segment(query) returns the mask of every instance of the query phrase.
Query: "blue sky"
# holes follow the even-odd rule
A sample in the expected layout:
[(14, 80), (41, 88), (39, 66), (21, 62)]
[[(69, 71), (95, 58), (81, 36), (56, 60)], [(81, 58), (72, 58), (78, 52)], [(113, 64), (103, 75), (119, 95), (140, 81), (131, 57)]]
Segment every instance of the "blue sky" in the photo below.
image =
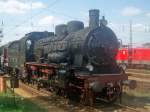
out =
[(150, 42), (150, 0), (0, 0), (0, 21), (4, 21), (3, 29), (4, 33), (4, 38), (2, 38), (2, 44), (18, 39), (22, 37), (27, 33), (33, 31), (54, 31), (54, 29), (55, 25), (63, 23), (67, 23), (67, 21), (73, 20), (77, 19), (83, 21), (85, 24), (85, 26), (88, 26), (88, 10), (91, 9), (99, 9), (100, 11), (100, 17), (104, 15), (108, 21), (108, 26), (112, 28), (116, 34), (118, 38), (122, 39), (125, 44), (129, 43), (129, 21), (132, 20), (133, 26), (133, 42), (136, 46), (140, 46), (142, 44), (146, 42)]

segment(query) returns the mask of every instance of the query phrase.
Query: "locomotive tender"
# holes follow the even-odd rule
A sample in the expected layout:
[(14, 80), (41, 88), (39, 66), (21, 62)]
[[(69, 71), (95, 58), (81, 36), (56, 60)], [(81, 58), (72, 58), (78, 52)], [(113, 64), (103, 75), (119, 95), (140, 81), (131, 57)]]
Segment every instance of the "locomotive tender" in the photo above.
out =
[(122, 71), (118, 66), (115, 60), (117, 54), (118, 48), (118, 41), (116, 36), (114, 32), (107, 26), (107, 22), (104, 17), (99, 21), (99, 10), (95, 9), (89, 11), (89, 26), (84, 28), (84, 24), (80, 21), (71, 21), (67, 23), (67, 25), (63, 24), (55, 26), (55, 34), (51, 32), (44, 34), (44, 32), (39, 36), (38, 34), (35, 36), (31, 33), (25, 37), (20, 40), (19, 48), (18, 52), (21, 53), (19, 59), (20, 65), (19, 67), (21, 71), (23, 62), (24, 64), (25, 73), (21, 76), (29, 83), (37, 84), (38, 90), (42, 87), (47, 88), (48, 90), (57, 92), (58, 94), (65, 95), (69, 98), (74, 98), (79, 100), (84, 103), (90, 103), (92, 105), (97, 98), (105, 100), (109, 102), (115, 101), (119, 96), (121, 96), (123, 84), (127, 84), (132, 88), (136, 87), (134, 81), (128, 81), (128, 77)]

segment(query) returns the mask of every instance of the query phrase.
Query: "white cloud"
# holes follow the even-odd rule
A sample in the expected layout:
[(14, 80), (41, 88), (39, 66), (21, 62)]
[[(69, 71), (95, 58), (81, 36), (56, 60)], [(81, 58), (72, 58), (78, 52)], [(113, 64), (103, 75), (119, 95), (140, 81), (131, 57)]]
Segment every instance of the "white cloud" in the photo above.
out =
[(147, 13), (146, 16), (149, 17), (150, 17), (150, 13)]
[(32, 3), (32, 9), (44, 8), (46, 6), (41, 2), (36, 2)]
[(138, 15), (142, 13), (142, 10), (138, 8), (132, 6), (124, 8), (121, 12), (122, 15), (127, 16), (133, 16)]
[[(18, 14), (26, 13), (26, 12), (31, 10), (31, 4), (26, 2), (24, 2), (20, 0), (7, 0), (5, 1), (0, 1), (0, 13), (4, 13), (15, 14), (13, 13)], [(33, 2), (32, 5), (32, 9), (38, 9), (43, 8), (46, 6), (41, 2)]]
[(39, 25), (49, 25), (53, 24), (54, 25), (62, 23), (62, 21), (56, 17), (51, 15), (50, 16), (46, 16), (40, 19), (39, 21)]

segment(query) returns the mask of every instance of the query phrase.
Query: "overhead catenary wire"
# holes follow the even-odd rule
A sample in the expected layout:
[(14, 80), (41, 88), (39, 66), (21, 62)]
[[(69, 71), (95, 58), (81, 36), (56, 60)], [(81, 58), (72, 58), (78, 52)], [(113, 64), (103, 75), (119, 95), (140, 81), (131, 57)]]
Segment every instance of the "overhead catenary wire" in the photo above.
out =
[[(40, 16), (41, 12), (43, 15), (42, 11), (43, 12), (43, 10), (41, 11), (39, 12), (35, 15), (30, 16), (30, 19), (24, 21), (20, 24), (17, 25), (11, 29), (11, 32), (15, 31), (18, 27), (21, 27), (25, 24), (23, 23), (27, 23), (30, 22), (30, 26), (33, 28), (34, 27), (44, 27), (48, 25), (43, 25), (37, 26), (33, 24), (32, 20), (36, 17)], [(52, 5), (53, 6), (57, 3), (59, 3), (57, 2), (61, 0), (55, 0), (52, 4), (48, 5), (51, 7), (47, 7), (49, 8), (44, 9), (45, 13), (47, 11), (57, 14), (58, 14), (67, 18), (69, 18), (77, 20), (82, 19), (80, 18), (74, 17), (69, 15), (62, 12), (59, 12), (52, 9)], [(89, 21), (87, 19), (84, 21)], [(32, 6), (31, 7), (32, 9)]]
[[(32, 28), (38, 27), (36, 28), (40, 27), (38, 28), (43, 27), (47, 27), (47, 25), (34, 25), (33, 23), (33, 19), (41, 15), (42, 14), (44, 13), (42, 12), (47, 12), (48, 11), (53, 13), (58, 14), (67, 18), (76, 19), (80, 19), (78, 17), (74, 17), (69, 15), (62, 12), (60, 12), (53, 10), (53, 6), (54, 6), (60, 1), (62, 0), (55, 0), (55, 1), (49, 4), (50, 5), (47, 4), (48, 7), (45, 8), (37, 13), (33, 15), (32, 16), (32, 12), (30, 17), (31, 18), (29, 18), (26, 20), (25, 20), (19, 24), (14, 26), (14, 28), (12, 25), (12, 28), (10, 28), (11, 26), (10, 27), (6, 26), (10, 29), (7, 29), (11, 31), (8, 33), (13, 33), (18, 29), (16, 28), (22, 27), (26, 27), (24, 25), (27, 23), (29, 23), (31, 29), (30, 30), (30, 31), (34, 29)], [(123, 25), (122, 31), (125, 32), (126, 29)], [(32, 10), (32, 6), (31, 7), (31, 12)], [(86, 21), (89, 21), (87, 20), (83, 19)], [(30, 4), (32, 5), (32, 3)]]
[[(51, 6), (46, 8), (46, 10), (44, 7), (44, 11), (43, 10), (39, 12), (35, 15), (32, 15), (32, 1), (30, 5), (31, 5), (31, 7), (30, 11), (31, 9), (31, 14), (30, 18), (22, 22), (21, 24), (15, 25), (15, 27), (12, 26), (12, 28), (10, 28), (11, 32), (15, 31), (18, 27), (23, 27), (24, 24), (30, 22), (29, 24), (30, 24), (31, 29), (34, 27), (44, 27), (48, 25), (39, 25), (41, 26), (37, 25), (39, 26), (33, 24), (33, 21), (32, 20), (36, 17), (40, 16), (42, 14), (40, 13), (44, 14), (41, 12), (47, 11), (49, 11), (53, 13), (58, 14), (65, 17), (73, 19), (77, 19), (78, 21), (79, 18), (71, 16), (62, 12), (59, 12), (52, 9), (53, 6), (57, 4), (55, 3), (57, 3), (61, 0), (55, 0), (55, 1), (48, 5), (49, 6)], [(121, 28), (124, 33), (125, 31), (125, 26), (121, 26), (123, 27)], [(145, 31), (148, 32), (150, 32), (150, 30)], [(84, 20), (87, 21), (89, 20)]]
[[(14, 35), (16, 36), (16, 35), (19, 35), (18, 33), (14, 32), (15, 30), (17, 30), (17, 28), (22, 27), (25, 24), (27, 23), (30, 22), (31, 18), (33, 19), (34, 18), (40, 15), (41, 13), (45, 11), (45, 8), (43, 8), (43, 10), (40, 11), (34, 15), (30, 16), (30, 18), (26, 20), (25, 20), (19, 24), (18, 24), (13, 27), (13, 26), (9, 26), (8, 24), (7, 27), (5, 27), (5, 31), (7, 29), (7, 32), (9, 32), (9, 36), (12, 33), (12, 34), (15, 33)], [(56, 5), (57, 3), (60, 2), (61, 0), (55, 0), (55, 1), (53, 1), (52, 3), (46, 5), (51, 7), (49, 7), (48, 8), (53, 8), (54, 5)], [(42, 26), (36, 26), (36, 27), (42, 27)], [(24, 1), (25, 2), (25, 0)], [(47, 7), (46, 7), (47, 8)], [(31, 25), (31, 24), (30, 24)], [(34, 27), (35, 27), (35, 26)], [(7, 29), (8, 28), (8, 29)]]
[[(55, 11), (51, 9), (52, 10), (48, 9), (50, 10), (46, 10), (44, 11), (49, 11), (53, 13), (58, 14), (64, 17), (69, 18), (76, 20), (79, 20), (81, 18), (74, 17), (66, 14), (62, 12)], [(13, 29), (12, 27), (11, 32), (15, 31), (18, 27), (25, 27), (22, 25), (25, 25), (23, 24), (31, 21), (31, 20), (27, 20), (25, 21), (21, 24), (15, 26), (15, 29), (12, 25)], [(41, 26), (37, 25), (33, 25), (33, 24), (34, 23), (30, 23), (30, 26), (32, 24), (32, 27), (44, 27), (48, 25), (39, 25)], [(38, 16), (41, 16), (39, 15), (35, 15), (37, 16), (32, 16), (32, 19), (33, 21), (33, 17), (34, 18)], [(87, 21), (89, 20), (84, 20)], [(41, 13), (40, 12), (40, 14), (41, 14)], [(11, 27), (11, 26), (10, 25), (10, 27)]]
[[(32, 17), (33, 20), (36, 16), (37, 17), (43, 12), (46, 11), (44, 7), (44, 11), (43, 10), (39, 11), (36, 15), (31, 15), (29, 19), (25, 20), (21, 23), (17, 25), (14, 25), (16, 26), (11, 29), (8, 30), (11, 30), (11, 32), (17, 29), (17, 28), (22, 26), (26, 23), (30, 22)], [(56, 2), (57, 3), (62, 0), (55, 0), (55, 1), (49, 4), (48, 6), (51, 6), (46, 9), (48, 9), (52, 8), (55, 4), (56, 6)]]

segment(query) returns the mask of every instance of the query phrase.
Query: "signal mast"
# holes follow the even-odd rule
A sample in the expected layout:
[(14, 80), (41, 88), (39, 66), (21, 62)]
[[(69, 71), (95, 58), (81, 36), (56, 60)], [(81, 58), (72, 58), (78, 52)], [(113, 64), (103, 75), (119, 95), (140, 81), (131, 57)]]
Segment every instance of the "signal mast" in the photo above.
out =
[[(3, 24), (4, 26), (3, 20), (0, 27), (0, 47), (2, 45), (1, 43), (2, 41), (3, 36), (4, 38), (3, 31)], [(3, 51), (2, 50), (4, 49), (1, 49), (0, 58), (0, 67), (2, 67), (3, 63), (3, 57), (2, 53)]]
[(3, 31), (3, 26), (4, 24), (2, 20), (0, 31), (0, 46), (1, 44), (3, 36), (4, 38)]
[(132, 63), (132, 52), (133, 54), (132, 50), (133, 44), (132, 31), (132, 21), (130, 21), (130, 35), (129, 39), (130, 41), (129, 46), (128, 50), (129, 49), (128, 53), (129, 53), (128, 59), (129, 57), (128, 62), (131, 67)]

